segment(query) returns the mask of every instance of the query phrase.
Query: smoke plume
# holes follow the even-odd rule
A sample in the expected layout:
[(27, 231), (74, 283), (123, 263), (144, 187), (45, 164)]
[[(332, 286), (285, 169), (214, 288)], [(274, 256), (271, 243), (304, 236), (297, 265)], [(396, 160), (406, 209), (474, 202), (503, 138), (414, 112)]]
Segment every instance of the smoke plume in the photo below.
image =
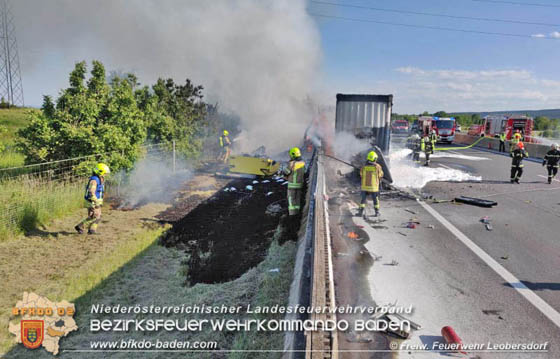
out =
[(221, 109), (238, 114), (241, 118), (246, 142), (241, 150), (249, 151), (263, 144), (272, 149), (283, 149), (299, 143), (306, 126), (311, 120), (309, 110), (303, 103), (314, 87), (320, 60), (320, 40), (313, 22), (306, 13), (304, 0), (130, 0), (52, 0), (48, 1), (18, 0), (12, 2), (15, 17), (26, 90), (32, 93), (32, 102), (40, 103), (40, 94), (55, 94), (61, 88), (66, 86), (68, 74), (76, 61), (97, 59), (103, 62), (109, 70), (119, 70), (135, 73), (143, 84), (151, 84), (159, 77), (171, 77), (181, 83), (187, 77), (204, 86), (208, 102), (219, 102)]

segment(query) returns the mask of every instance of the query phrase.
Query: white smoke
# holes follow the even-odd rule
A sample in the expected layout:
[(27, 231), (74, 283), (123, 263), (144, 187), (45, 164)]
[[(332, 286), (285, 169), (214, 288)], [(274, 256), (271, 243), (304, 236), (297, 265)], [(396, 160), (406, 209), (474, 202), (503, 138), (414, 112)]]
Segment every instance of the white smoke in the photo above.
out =
[(437, 167), (427, 167), (414, 165), (408, 157), (413, 152), (409, 149), (397, 149), (389, 155), (389, 165), (393, 181), (393, 185), (400, 188), (410, 188), (419, 189), (425, 186), (428, 182), (435, 181), (450, 181), (454, 182), (471, 181), (480, 181), (481, 177), (472, 175), (468, 173), (456, 169), (452, 169)]
[(25, 77), (35, 79), (26, 90), (38, 93), (55, 95), (59, 89), (67, 86), (68, 74), (76, 61), (98, 59), (104, 63), (108, 70), (120, 70), (135, 73), (143, 84), (151, 84), (159, 77), (170, 77), (181, 83), (188, 77), (196, 84), (204, 85), (208, 101), (219, 102), (221, 110), (238, 114), (241, 118), (246, 140), (240, 150), (249, 151), (263, 144), (272, 149), (287, 148), (300, 143), (303, 132), (311, 119), (308, 109), (303, 103), (315, 86), (321, 53), (319, 35), (313, 21), (305, 11), (305, 0), (132, 0), (52, 0), (48, 1), (18, 0), (12, 2)]

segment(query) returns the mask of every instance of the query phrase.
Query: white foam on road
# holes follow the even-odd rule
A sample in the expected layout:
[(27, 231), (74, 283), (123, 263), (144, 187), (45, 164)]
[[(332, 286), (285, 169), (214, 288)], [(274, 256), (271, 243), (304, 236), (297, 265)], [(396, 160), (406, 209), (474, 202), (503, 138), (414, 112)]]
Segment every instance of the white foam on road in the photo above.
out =
[(394, 185), (401, 188), (423, 188), (428, 182), (435, 181), (450, 181), (454, 182), (473, 181), (479, 181), (483, 178), (479, 176), (474, 176), (466, 172), (457, 169), (436, 167), (434, 163), (431, 167), (418, 166), (411, 161), (408, 157), (412, 150), (407, 149), (399, 149), (389, 155), (390, 160), (389, 165)]
[(453, 158), (467, 160), (473, 161), (490, 160), (490, 159), (486, 157), (482, 157), (466, 155), (461, 154), (454, 152), (436, 152), (430, 157), (433, 158)]

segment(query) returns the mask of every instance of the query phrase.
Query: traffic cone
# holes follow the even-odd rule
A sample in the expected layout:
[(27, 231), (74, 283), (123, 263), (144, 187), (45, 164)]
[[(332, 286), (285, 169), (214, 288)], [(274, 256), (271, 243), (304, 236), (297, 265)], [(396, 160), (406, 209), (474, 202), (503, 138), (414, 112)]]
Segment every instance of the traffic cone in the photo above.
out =
[(442, 328), (441, 333), (444, 338), (448, 344), (452, 344), (455, 345), (458, 349), (457, 351), (463, 354), (467, 354), (466, 352), (462, 350), (462, 341), (458, 335), (456, 333), (453, 328), (449, 326), (446, 326)]

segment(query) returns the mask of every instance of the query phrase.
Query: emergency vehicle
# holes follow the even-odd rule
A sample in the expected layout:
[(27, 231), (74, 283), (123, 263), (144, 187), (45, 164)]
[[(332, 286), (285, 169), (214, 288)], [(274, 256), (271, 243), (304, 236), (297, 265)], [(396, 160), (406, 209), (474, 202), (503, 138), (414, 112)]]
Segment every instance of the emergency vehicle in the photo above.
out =
[(487, 116), (483, 118), (484, 134), (487, 136), (498, 137), (500, 133), (505, 132), (507, 140), (511, 140), (514, 133), (518, 131), (522, 134), (522, 138), (530, 137), (533, 129), (534, 122), (532, 117), (522, 116), (517, 115), (513, 116), (509, 116)]
[(435, 130), (438, 137), (438, 141), (451, 143), (455, 140), (456, 125), (456, 121), (454, 117), (446, 118), (434, 117), (432, 124), (432, 129)]

